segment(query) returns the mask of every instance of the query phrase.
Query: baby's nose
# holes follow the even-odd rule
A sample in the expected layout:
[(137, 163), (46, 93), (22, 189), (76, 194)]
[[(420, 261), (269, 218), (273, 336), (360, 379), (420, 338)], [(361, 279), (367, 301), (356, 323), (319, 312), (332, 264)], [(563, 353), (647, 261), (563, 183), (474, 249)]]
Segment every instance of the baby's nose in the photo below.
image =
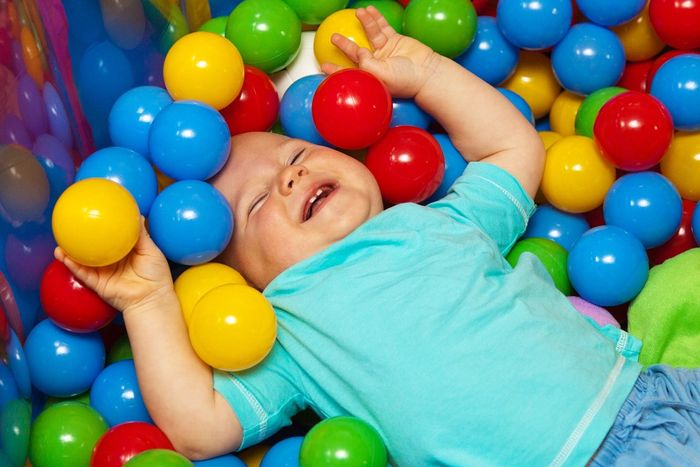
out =
[(281, 174), (280, 181), (280, 190), (284, 195), (291, 193), (293, 189), (297, 186), (302, 176), (306, 175), (308, 173), (306, 169), (302, 166), (294, 165), (296, 166), (289, 166), (284, 169)]

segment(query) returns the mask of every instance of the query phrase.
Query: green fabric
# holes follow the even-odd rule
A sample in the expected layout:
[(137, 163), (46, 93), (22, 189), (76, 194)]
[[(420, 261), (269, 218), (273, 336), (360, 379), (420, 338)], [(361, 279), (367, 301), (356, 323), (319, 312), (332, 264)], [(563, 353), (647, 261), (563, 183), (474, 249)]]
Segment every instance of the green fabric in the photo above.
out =
[(680, 367), (700, 367), (700, 248), (695, 248), (678, 255), (651, 269), (647, 283), (629, 308), (628, 323), (630, 333), (642, 340), (643, 344), (639, 360), (644, 365), (662, 363)]

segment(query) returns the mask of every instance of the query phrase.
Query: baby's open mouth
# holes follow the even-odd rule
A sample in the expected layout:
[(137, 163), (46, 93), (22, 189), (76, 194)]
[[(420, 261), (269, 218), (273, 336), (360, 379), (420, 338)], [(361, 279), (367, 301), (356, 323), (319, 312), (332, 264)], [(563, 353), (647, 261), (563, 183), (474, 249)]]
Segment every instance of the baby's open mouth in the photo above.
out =
[(317, 213), (328, 197), (337, 187), (337, 185), (331, 184), (327, 184), (319, 187), (307, 201), (305, 204), (303, 215), (303, 222), (305, 222)]

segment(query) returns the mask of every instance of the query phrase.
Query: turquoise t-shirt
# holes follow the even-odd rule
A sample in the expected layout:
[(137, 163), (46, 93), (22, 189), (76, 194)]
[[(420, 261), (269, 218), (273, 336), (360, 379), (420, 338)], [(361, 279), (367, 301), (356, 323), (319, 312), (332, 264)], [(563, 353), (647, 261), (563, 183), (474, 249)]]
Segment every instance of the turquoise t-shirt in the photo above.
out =
[(215, 372), (214, 385), (233, 407), (244, 429), (242, 448), (257, 443), (290, 422), (290, 415), (309, 405), (322, 416), (354, 415), (372, 424), (384, 438), (392, 463), (402, 466), (464, 465), (584, 465), (600, 445), (638, 376), (641, 365), (620, 355), (639, 345), (634, 338), (619, 330), (608, 337), (586, 321), (554, 286), (545, 269), (534, 256), (525, 253), (513, 269), (503, 257), (522, 234), (535, 205), (515, 179), (504, 170), (487, 163), (471, 163), (446, 197), (428, 206), (398, 204), (371, 219), (342, 240), (278, 275), (263, 292), (275, 308), (278, 321), (278, 340), (265, 362), (250, 370), (234, 374)]

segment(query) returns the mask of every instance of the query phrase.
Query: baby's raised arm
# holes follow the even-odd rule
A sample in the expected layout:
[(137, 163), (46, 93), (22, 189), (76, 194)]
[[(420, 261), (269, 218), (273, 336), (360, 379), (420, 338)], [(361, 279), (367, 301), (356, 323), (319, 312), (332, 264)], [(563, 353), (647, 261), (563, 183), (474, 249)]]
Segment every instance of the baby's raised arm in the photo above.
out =
[(212, 387), (212, 370), (195, 355), (190, 343), (166, 259), (153, 242), (142, 224), (140, 239), (128, 257), (116, 264), (99, 268), (85, 267), (74, 262), (58, 247), (55, 254), (75, 276), (113, 306), (122, 311), (134, 357), (140, 389), (149, 412), (155, 422), (165, 433), (179, 452), (192, 459), (206, 458), (233, 451), (240, 445), (242, 432), (237, 418), (230, 406)]
[[(384, 82), (393, 96), (407, 98), (414, 98), (418, 105), (433, 116), (447, 131), (453, 143), (466, 160), (488, 162), (501, 167), (511, 173), (533, 198), (540, 183), (544, 161), (544, 149), (541, 141), (532, 125), (524, 119), (518, 110), (494, 88), (452, 60), (433, 52), (430, 48), (416, 40), (396, 33), (375, 8), (357, 9), (357, 16), (363, 26), (374, 51), (362, 48), (339, 34), (333, 36), (333, 43), (361, 68), (372, 73)], [(336, 65), (324, 64), (323, 70), (330, 73), (339, 69)]]

